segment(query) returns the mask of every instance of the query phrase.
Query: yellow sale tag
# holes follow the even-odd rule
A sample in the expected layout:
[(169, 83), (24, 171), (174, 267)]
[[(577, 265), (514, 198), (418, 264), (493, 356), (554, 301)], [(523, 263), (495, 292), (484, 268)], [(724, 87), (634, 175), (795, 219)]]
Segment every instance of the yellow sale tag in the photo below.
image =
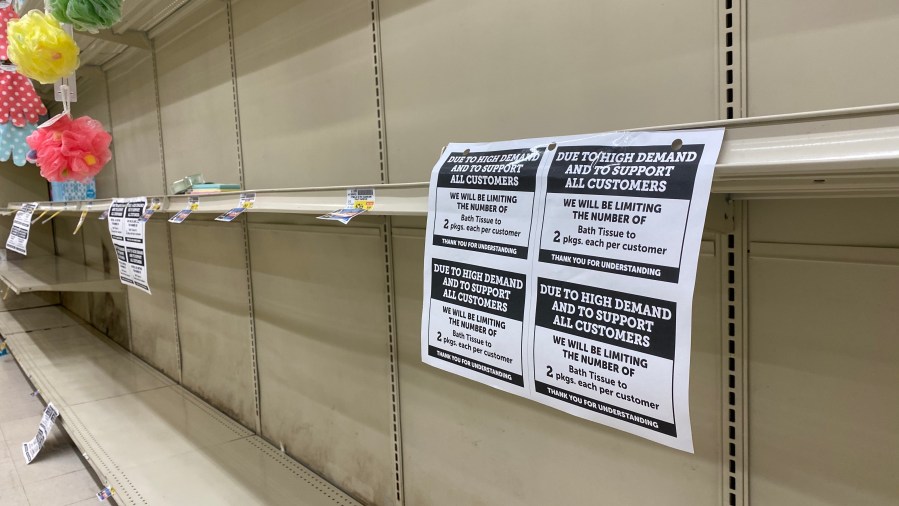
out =
[(41, 224), (46, 224), (60, 214), (61, 214), (62, 210), (60, 210), (55, 212), (43, 221), (42, 220)]
[(76, 235), (81, 229), (85, 221), (88, 212), (87, 210), (83, 210), (80, 216), (80, 218), (72, 235)]

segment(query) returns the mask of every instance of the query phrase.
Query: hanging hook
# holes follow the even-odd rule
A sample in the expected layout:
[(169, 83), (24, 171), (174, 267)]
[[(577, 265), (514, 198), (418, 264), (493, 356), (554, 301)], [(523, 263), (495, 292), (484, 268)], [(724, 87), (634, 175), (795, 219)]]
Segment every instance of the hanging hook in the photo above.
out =
[(60, 84), (60, 92), (62, 100), (63, 108), (62, 114), (66, 115), (71, 117), (71, 105), (69, 89), (69, 84)]

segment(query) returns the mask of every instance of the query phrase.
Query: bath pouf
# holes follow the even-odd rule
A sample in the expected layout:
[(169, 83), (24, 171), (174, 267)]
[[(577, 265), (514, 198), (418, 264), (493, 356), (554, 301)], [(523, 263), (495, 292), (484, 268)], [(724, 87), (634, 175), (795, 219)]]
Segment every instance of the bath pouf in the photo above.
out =
[(0, 161), (5, 162), (12, 160), (15, 165), (21, 167), (25, 165), (27, 161), (27, 155), (30, 149), (26, 141), (27, 137), (31, 135), (37, 128), (37, 124), (28, 124), (23, 127), (17, 127), (10, 122), (4, 124), (0, 124)]
[(19, 73), (45, 84), (50, 84), (64, 77), (70, 76), (79, 66), (79, 49), (73, 38), (62, 29), (60, 23), (50, 15), (33, 9), (20, 19), (12, 19), (8, 21), (7, 34), (7, 58), (16, 66)]
[(122, 18), (122, 0), (49, 0), (50, 13), (62, 23), (69, 23), (77, 30), (97, 33), (101, 29), (110, 28)]
[(55, 118), (45, 126), (39, 128), (26, 139), (33, 152), (28, 155), (38, 164), (42, 177), (52, 182), (62, 182), (71, 180), (84, 181), (97, 175), (111, 158), (110, 146), (111, 136), (104, 129), (101, 123), (85, 115), (73, 120), (67, 114)]

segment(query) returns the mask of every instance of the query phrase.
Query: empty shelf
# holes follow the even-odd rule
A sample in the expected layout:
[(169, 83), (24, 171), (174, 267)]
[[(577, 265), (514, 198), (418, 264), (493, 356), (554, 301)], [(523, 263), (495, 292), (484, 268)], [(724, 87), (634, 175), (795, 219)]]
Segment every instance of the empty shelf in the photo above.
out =
[(57, 256), (46, 256), (15, 259), (0, 260), (0, 280), (7, 285), (17, 294), (44, 291), (71, 292), (117, 292), (123, 290), (120, 281), (99, 270)]
[[(724, 127), (725, 134), (713, 181), (712, 192), (731, 195), (738, 199), (837, 196), (894, 196), (899, 194), (899, 152), (895, 147), (899, 141), (899, 104), (885, 105), (653, 127), (639, 130), (677, 130)], [(347, 188), (375, 188), (376, 203), (370, 215), (427, 215), (428, 181), (410, 183), (245, 190), (256, 193), (256, 202), (250, 212), (309, 214), (323, 214), (345, 206)], [(109, 208), (111, 198), (90, 201), (40, 202), (37, 211), (100, 212)], [(199, 213), (222, 213), (237, 205), (240, 191), (200, 196)], [(161, 199), (161, 213), (175, 213), (187, 207), (189, 197), (185, 195), (147, 196)], [(421, 180), (430, 176), (430, 164), (420, 167)], [(23, 203), (10, 203), (6, 211), (17, 211)]]
[(55, 328), (42, 327), (37, 314), (14, 311), (0, 314), (0, 328), (22, 331), (5, 335), (11, 351), (44, 399), (54, 404), (61, 413), (60, 422), (103, 481), (116, 489), (116, 502), (126, 505), (205, 504), (262, 505), (299, 504), (313, 506), (352, 506), (357, 502), (239, 424), (232, 420), (78, 320), (75, 316), (56, 306), (43, 316), (52, 316)]
[[(148, 204), (155, 198), (160, 199), (160, 209), (157, 214), (176, 213), (189, 206), (189, 197), (199, 197), (199, 207), (192, 213), (221, 214), (237, 206), (241, 193), (256, 193), (254, 205), (248, 213), (323, 214), (345, 207), (348, 188), (373, 188), (376, 193), (376, 205), (368, 214), (377, 215), (422, 215), (427, 213), (428, 182), (402, 184), (384, 184), (360, 186), (285, 188), (225, 192), (212, 194), (147, 196)], [(101, 199), (91, 201), (39, 202), (36, 212), (48, 212), (78, 213), (82, 212), (99, 213), (108, 209), (113, 199)], [(23, 203), (11, 203), (7, 211), (12, 212), (19, 209)]]

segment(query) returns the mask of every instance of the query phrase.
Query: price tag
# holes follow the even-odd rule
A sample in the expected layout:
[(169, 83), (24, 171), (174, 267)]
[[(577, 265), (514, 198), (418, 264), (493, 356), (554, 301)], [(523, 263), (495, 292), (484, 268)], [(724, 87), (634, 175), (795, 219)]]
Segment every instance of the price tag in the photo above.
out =
[(31, 220), (31, 224), (33, 224), (41, 220), (49, 211), (50, 210), (44, 210), (37, 216), (38, 217)]
[(352, 219), (359, 215), (372, 210), (375, 204), (375, 192), (373, 188), (352, 188), (347, 190), (347, 197), (345, 207), (318, 217), (317, 219), (338, 221), (344, 224), (348, 224)]
[(252, 208), (255, 202), (256, 194), (254, 193), (242, 193), (237, 207), (231, 209), (225, 213), (215, 218), (215, 221), (226, 222), (231, 222), (247, 210)]
[(199, 209), (199, 196), (193, 196), (188, 198), (188, 202), (187, 206), (172, 217), (168, 221), (171, 223), (177, 224), (181, 223), (187, 219), (191, 213)]
[(371, 211), (375, 204), (375, 190), (372, 188), (363, 189), (357, 188), (347, 189), (347, 201), (346, 208), (355, 209), (362, 209), (365, 211)]
[(49, 223), (52, 220), (62, 212), (62, 210), (60, 210), (55, 212), (47, 218), (40, 223), (41, 225)]
[(348, 208), (350, 207), (338, 210), (317, 217), (317, 219), (338, 221), (344, 224), (348, 224), (355, 217), (368, 211), (362, 208)]
[(81, 229), (85, 221), (88, 211), (84, 209), (81, 213), (78, 224), (77, 224), (75, 229), (72, 235), (76, 235)]
[(99, 502), (103, 502), (112, 497), (115, 493), (115, 489), (109, 486), (108, 486), (97, 492), (96, 496)]
[(162, 200), (159, 198), (153, 198), (140, 218), (140, 222), (141, 221), (145, 223), (152, 217), (154, 213), (161, 209), (162, 204)]

